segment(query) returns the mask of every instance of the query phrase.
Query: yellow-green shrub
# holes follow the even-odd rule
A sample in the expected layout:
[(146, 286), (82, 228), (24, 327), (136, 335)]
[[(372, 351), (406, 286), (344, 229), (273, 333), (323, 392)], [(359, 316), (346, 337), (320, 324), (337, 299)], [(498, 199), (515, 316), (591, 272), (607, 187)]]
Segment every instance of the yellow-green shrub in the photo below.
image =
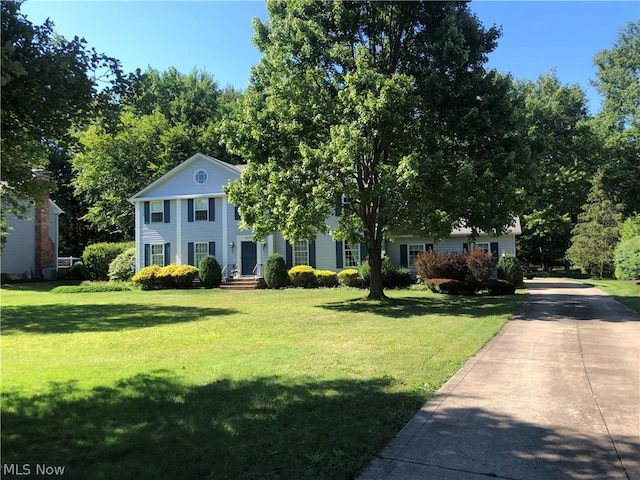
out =
[(174, 264), (163, 266), (160, 270), (156, 275), (156, 279), (159, 287), (162, 288), (175, 288), (175, 284), (174, 277), (175, 273), (179, 267), (178, 265)]
[(162, 268), (157, 265), (151, 265), (143, 268), (132, 277), (132, 282), (141, 285), (143, 290), (149, 290), (158, 287), (158, 282), (156, 277)]
[(295, 287), (310, 288), (314, 288), (318, 286), (316, 278), (315, 271), (311, 266), (305, 265), (299, 265), (294, 267), (289, 270), (288, 275), (292, 285)]
[(338, 278), (340, 284), (345, 286), (354, 287), (358, 286), (359, 281), (358, 280), (359, 273), (357, 269), (352, 268), (343, 270), (337, 274)]
[(315, 273), (316, 279), (318, 286), (323, 287), (334, 287), (338, 285), (338, 279), (336, 273), (332, 271), (326, 270), (316, 270)]

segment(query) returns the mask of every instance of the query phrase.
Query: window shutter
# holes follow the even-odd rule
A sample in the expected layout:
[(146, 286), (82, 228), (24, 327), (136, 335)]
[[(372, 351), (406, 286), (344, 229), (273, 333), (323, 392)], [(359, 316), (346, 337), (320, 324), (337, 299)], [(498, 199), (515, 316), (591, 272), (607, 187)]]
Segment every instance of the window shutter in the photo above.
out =
[(149, 201), (145, 201), (144, 204), (144, 224), (149, 224), (150, 222), (150, 203)]
[(434, 250), (434, 244), (428, 243), (426, 244), (425, 245), (425, 251), (429, 252)]
[(215, 198), (209, 198), (209, 210), (208, 214), (209, 218), (209, 221), (215, 221)]
[(490, 245), (490, 250), (494, 261), (498, 262), (499, 250), (499, 243), (497, 242), (491, 242)]
[(187, 218), (189, 223), (194, 221), (194, 200), (192, 199), (188, 199), (187, 201), (188, 213)]
[(170, 200), (164, 200), (164, 223), (170, 223)]
[(367, 247), (366, 242), (361, 242), (360, 245), (360, 262), (363, 262), (367, 260), (368, 258), (368, 251)]
[(170, 264), (171, 262), (170, 247), (170, 243), (165, 243), (164, 248), (164, 262), (165, 266)]
[(286, 243), (286, 260), (285, 258), (287, 268), (291, 268), (293, 265), (293, 251), (292, 246), (288, 240)]
[(336, 241), (336, 267), (339, 268), (343, 268), (344, 263), (343, 262), (343, 242), (341, 241)]
[(408, 245), (404, 244), (400, 244), (400, 267), (407, 268), (408, 268)]
[(208, 251), (209, 255), (211, 255), (215, 256), (215, 242), (211, 241), (208, 245)]
[(188, 264), (194, 266), (195, 261), (194, 242), (188, 242)]
[(335, 214), (335, 216), (341, 216), (342, 212), (342, 198), (343, 197), (339, 196), (336, 201)]
[(235, 220), (241, 220), (241, 217), (238, 210), (238, 209), (237, 205), (234, 210), (234, 214)]
[(144, 244), (144, 265), (145, 267), (150, 265), (150, 244)]
[(469, 251), (469, 243), (463, 243), (463, 253), (468, 253)]
[(310, 241), (309, 244), (309, 262), (311, 267), (316, 268), (316, 242), (314, 241)]

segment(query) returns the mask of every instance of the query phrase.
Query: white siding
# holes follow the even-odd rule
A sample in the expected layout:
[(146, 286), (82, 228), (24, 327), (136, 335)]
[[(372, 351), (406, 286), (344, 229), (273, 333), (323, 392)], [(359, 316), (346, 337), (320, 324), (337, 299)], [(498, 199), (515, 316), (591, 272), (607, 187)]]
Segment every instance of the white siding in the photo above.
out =
[(35, 242), (34, 209), (30, 208), (27, 219), (19, 219), (10, 214), (7, 214), (7, 224), (13, 229), (9, 232), (5, 246), (0, 251), (0, 262), (3, 273), (30, 276), (35, 274)]

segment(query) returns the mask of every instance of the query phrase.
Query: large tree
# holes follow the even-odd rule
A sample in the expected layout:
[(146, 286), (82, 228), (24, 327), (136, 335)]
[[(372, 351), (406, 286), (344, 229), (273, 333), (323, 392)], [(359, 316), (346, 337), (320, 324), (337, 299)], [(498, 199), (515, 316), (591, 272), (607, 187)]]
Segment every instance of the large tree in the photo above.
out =
[(326, 221), (335, 207), (336, 199), (345, 199), (338, 227), (332, 232), (335, 239), (365, 240), (371, 269), (370, 298), (384, 298), (381, 274), (382, 240), (401, 233), (417, 233), (436, 238), (446, 237), (459, 224), (493, 233), (504, 229), (518, 212), (522, 194), (519, 177), (528, 163), (514, 115), (517, 98), (509, 78), (485, 69), (486, 56), (496, 45), (499, 29), (485, 29), (464, 2), (348, 2), (268, 1), (269, 22), (254, 21), (255, 43), (263, 54), (260, 64), (254, 67), (244, 100), (235, 117), (222, 124), (228, 146), (249, 161), (241, 180), (228, 187), (229, 200), (238, 205), (244, 226), (253, 228), (256, 240), (279, 230), (290, 240), (310, 239), (329, 230)]
[(627, 215), (640, 211), (640, 144), (640, 54), (640, 20), (629, 23), (620, 33), (617, 41), (611, 49), (599, 52), (593, 59), (597, 69), (597, 79), (595, 83), (603, 99), (602, 109), (594, 121), (595, 129), (600, 136), (605, 148), (605, 164), (603, 181), (605, 186), (614, 196), (616, 201), (622, 204)]
[(600, 148), (597, 140), (590, 127), (585, 94), (578, 85), (563, 86), (552, 71), (539, 77), (536, 82), (520, 82), (519, 87), (525, 98), (524, 117), (531, 154), (531, 161), (536, 167), (535, 175), (531, 177), (528, 190), (527, 207), (523, 215), (523, 234), (519, 239), (519, 253), (531, 261), (542, 262), (547, 269), (557, 261), (563, 259), (570, 242), (571, 232), (591, 185), (590, 180), (594, 174)]
[(20, 12), (21, 1), (2, 1), (0, 5), (1, 12), (2, 40), (1, 50), (2, 64), (0, 99), (1, 103), (2, 157), (1, 167), (3, 215), (8, 212), (19, 214), (24, 200), (39, 200), (43, 185), (32, 177), (31, 170), (36, 167), (46, 167), (51, 149), (56, 149), (70, 141), (70, 129), (100, 115), (112, 106), (112, 100), (123, 84), (118, 61), (88, 48), (85, 41), (76, 37), (72, 40), (68, 40), (55, 33), (53, 24), (49, 21), (40, 26), (34, 25)]
[(114, 123), (97, 121), (79, 134), (81, 150), (73, 159), (75, 193), (86, 204), (88, 211), (84, 217), (94, 228), (122, 239), (134, 238), (133, 211), (127, 199), (148, 184), (197, 152), (202, 152), (227, 161), (236, 161), (220, 144), (214, 128), (227, 107), (239, 94), (233, 91), (222, 92), (210, 74), (195, 69), (188, 74), (182, 74), (173, 67), (162, 73), (151, 69), (144, 73), (137, 72), (130, 80), (130, 87), (121, 98), (121, 113)]

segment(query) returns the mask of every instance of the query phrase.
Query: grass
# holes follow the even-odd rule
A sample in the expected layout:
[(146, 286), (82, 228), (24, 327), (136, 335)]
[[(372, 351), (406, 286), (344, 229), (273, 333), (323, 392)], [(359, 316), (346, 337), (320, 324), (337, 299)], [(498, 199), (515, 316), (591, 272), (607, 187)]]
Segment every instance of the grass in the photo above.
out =
[(634, 281), (613, 280), (605, 279), (589, 279), (587, 280), (583, 280), (583, 283), (596, 287), (602, 290), (606, 293), (612, 296), (619, 302), (640, 313), (640, 284)]
[(336, 289), (228, 292), (217, 290), (82, 293), (51, 293), (49, 284), (24, 284), (2, 289), (2, 463), (62, 465), (67, 478), (261, 478), (353, 478), (416, 412), (423, 403), (501, 328), (525, 295), (506, 297), (445, 297), (425, 291), (389, 291), (390, 302), (362, 301), (362, 290)]

